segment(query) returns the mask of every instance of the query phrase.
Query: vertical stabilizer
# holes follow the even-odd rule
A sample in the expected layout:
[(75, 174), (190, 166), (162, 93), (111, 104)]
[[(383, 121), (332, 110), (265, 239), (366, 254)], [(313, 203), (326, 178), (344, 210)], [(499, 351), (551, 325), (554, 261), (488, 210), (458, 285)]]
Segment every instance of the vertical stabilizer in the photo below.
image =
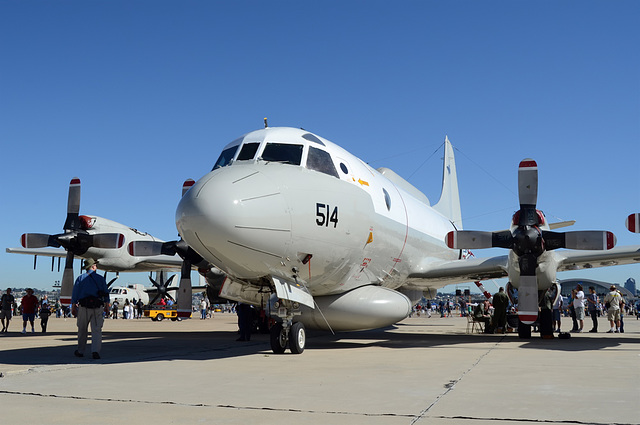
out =
[(457, 177), (453, 148), (447, 136), (445, 139), (445, 147), (442, 191), (441, 196), (439, 201), (433, 208), (448, 218), (456, 227), (459, 230), (463, 229)]

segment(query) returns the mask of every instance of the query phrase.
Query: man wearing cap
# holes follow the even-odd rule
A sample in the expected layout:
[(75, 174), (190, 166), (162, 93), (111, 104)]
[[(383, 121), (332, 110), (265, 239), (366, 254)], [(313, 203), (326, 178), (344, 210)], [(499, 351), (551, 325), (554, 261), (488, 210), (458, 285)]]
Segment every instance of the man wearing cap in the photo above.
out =
[(610, 292), (606, 295), (604, 299), (605, 307), (607, 307), (607, 315), (610, 322), (611, 329), (606, 333), (618, 333), (620, 329), (621, 312), (620, 308), (624, 301), (621, 296), (616, 289), (615, 285), (611, 285)]
[(83, 357), (86, 345), (88, 333), (88, 325), (91, 324), (91, 331), (92, 339), (91, 343), (92, 357), (99, 360), (102, 340), (102, 327), (104, 322), (103, 311), (108, 312), (109, 296), (108, 289), (105, 278), (97, 273), (97, 262), (90, 258), (83, 261), (83, 268), (87, 272), (78, 277), (75, 282), (72, 293), (72, 313), (77, 315), (78, 339), (78, 347), (74, 354), (78, 357)]

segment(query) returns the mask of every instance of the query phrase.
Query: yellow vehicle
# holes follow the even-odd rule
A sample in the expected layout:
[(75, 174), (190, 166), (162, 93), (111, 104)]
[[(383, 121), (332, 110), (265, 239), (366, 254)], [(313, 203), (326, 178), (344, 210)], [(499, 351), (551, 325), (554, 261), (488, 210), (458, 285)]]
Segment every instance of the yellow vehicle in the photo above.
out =
[(177, 316), (177, 306), (149, 305), (151, 306), (145, 306), (143, 310), (144, 317), (150, 317), (152, 321), (161, 321), (165, 319), (165, 318), (170, 319), (173, 321), (179, 321), (183, 319)]

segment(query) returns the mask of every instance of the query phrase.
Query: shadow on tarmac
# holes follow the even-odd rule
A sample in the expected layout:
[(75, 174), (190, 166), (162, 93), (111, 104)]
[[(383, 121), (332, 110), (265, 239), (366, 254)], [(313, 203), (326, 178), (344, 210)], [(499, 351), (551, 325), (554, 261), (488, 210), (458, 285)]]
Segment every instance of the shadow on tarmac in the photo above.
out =
[[(56, 365), (93, 362), (108, 363), (128, 363), (187, 359), (192, 360), (211, 360), (260, 354), (273, 355), (270, 348), (269, 335), (254, 334), (250, 342), (236, 342), (237, 333), (226, 331), (200, 331), (178, 332), (152, 331), (133, 332), (123, 331), (103, 331), (102, 360), (90, 360), (90, 357), (74, 358), (76, 332), (53, 332), (46, 334), (54, 339), (55, 345), (2, 350), (0, 362), (6, 364), (31, 366)], [(337, 350), (379, 347), (393, 349), (418, 348), (431, 348), (469, 344), (484, 343), (517, 345), (523, 349), (575, 351), (594, 351), (616, 347), (622, 344), (636, 342), (637, 338), (627, 338), (620, 334), (610, 336), (591, 334), (565, 340), (558, 339), (544, 340), (535, 335), (529, 340), (518, 338), (516, 334), (498, 335), (468, 334), (460, 333), (451, 334), (411, 333), (407, 325), (397, 325), (390, 328), (355, 332), (344, 332), (334, 335), (320, 331), (308, 331), (306, 350)], [(1, 340), (9, 338), (28, 338), (32, 336), (16, 333), (4, 334)], [(87, 351), (91, 347), (88, 341)]]

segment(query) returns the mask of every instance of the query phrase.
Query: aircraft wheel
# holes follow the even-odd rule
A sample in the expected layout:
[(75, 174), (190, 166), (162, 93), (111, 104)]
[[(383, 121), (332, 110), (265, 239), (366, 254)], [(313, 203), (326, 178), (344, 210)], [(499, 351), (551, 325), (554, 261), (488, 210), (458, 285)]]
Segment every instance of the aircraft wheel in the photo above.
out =
[(296, 354), (300, 354), (304, 351), (306, 343), (306, 332), (303, 324), (299, 322), (295, 322), (291, 327), (289, 334), (289, 346), (291, 353)]
[(164, 319), (164, 315), (163, 314), (159, 314), (156, 316), (156, 320), (158, 321), (162, 321)]
[(531, 325), (525, 324), (520, 321), (518, 325), (518, 332), (519, 338), (524, 339), (530, 339), (531, 337)]
[(281, 323), (277, 323), (270, 329), (270, 340), (272, 351), (276, 354), (284, 354), (287, 344), (287, 336), (285, 331)]

